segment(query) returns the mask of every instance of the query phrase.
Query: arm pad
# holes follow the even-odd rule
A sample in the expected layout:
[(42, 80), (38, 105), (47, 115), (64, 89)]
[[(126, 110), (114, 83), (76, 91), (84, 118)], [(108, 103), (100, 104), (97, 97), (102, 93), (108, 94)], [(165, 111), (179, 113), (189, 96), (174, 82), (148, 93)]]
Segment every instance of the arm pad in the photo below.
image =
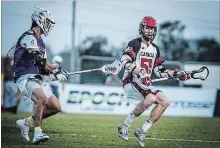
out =
[(33, 55), (35, 65), (38, 66), (39, 69), (44, 69), (46, 65), (47, 60), (46, 59), (46, 58), (41, 57), (41, 55), (39, 51), (34, 51), (32, 52), (31, 53), (32, 57)]
[(136, 66), (132, 61), (131, 63), (132, 59), (131, 57), (127, 55), (123, 55), (121, 59), (121, 62), (124, 68), (124, 69), (128, 70), (130, 73), (134, 73), (133, 72), (136, 67)]
[(44, 69), (38, 69), (40, 70), (40, 74), (43, 75), (49, 75), (50, 73), (48, 70)]

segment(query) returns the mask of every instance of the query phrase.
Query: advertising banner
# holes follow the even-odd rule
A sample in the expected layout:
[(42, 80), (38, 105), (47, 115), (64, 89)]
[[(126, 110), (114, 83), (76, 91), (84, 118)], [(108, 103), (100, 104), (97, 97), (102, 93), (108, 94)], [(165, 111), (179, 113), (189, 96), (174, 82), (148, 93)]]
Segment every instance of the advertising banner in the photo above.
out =
[[(62, 111), (68, 113), (73, 113), (96, 114), (127, 114), (133, 110), (135, 106), (127, 99), (125, 95), (122, 87), (107, 86), (87, 85), (80, 85), (66, 84), (64, 89), (61, 93), (60, 102), (61, 100)], [(161, 87), (157, 89), (162, 90), (165, 94), (171, 101), (171, 102), (168, 108), (163, 115), (172, 116), (183, 116), (206, 117), (212, 117), (214, 112), (217, 91), (218, 90), (214, 89), (188, 88), (166, 87)], [(154, 105), (148, 110), (146, 110), (144, 114), (149, 114)]]

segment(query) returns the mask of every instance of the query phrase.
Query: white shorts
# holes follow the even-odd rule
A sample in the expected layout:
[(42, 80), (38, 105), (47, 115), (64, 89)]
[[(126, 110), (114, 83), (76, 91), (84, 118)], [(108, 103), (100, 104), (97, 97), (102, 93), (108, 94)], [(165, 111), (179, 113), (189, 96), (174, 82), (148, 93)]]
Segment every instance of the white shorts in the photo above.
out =
[(33, 74), (25, 74), (27, 75), (23, 75), (18, 78), (16, 82), (17, 86), (17, 87), (22, 94), (30, 98), (31, 98), (33, 91), (37, 88), (42, 88), (44, 93), (47, 98), (50, 98), (53, 94), (52, 92), (44, 82), (39, 79), (35, 77), (37, 75)]
[(161, 91), (159, 89), (158, 91), (155, 87), (151, 86), (146, 86), (145, 88), (141, 87), (136, 83), (127, 83), (129, 84), (125, 84), (124, 87), (125, 94), (127, 98), (132, 102), (130, 103), (137, 104), (141, 101), (150, 93), (155, 95), (159, 92)]

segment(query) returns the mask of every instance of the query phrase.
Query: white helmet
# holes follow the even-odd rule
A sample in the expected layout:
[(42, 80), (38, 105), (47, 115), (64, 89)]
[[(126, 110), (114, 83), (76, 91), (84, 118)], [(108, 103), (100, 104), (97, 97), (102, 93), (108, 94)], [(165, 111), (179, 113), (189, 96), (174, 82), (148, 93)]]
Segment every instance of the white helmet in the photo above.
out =
[(34, 20), (39, 26), (43, 31), (44, 35), (47, 36), (52, 29), (55, 23), (54, 19), (52, 15), (52, 13), (45, 9), (41, 8), (35, 8), (35, 10), (32, 14), (31, 16), (32, 20)]
[(52, 63), (60, 65), (61, 63), (62, 65), (63, 59), (61, 56), (57, 55), (58, 56), (54, 56), (52, 60)]

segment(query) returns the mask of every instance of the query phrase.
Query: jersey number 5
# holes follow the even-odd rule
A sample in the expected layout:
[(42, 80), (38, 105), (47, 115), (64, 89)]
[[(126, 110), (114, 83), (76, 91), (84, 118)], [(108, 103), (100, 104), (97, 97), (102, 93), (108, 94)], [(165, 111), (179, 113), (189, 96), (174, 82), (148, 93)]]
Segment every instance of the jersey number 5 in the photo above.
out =
[(141, 58), (141, 67), (145, 69), (148, 74), (152, 73), (151, 72), (152, 66), (152, 59), (148, 58), (150, 59), (146, 58)]

